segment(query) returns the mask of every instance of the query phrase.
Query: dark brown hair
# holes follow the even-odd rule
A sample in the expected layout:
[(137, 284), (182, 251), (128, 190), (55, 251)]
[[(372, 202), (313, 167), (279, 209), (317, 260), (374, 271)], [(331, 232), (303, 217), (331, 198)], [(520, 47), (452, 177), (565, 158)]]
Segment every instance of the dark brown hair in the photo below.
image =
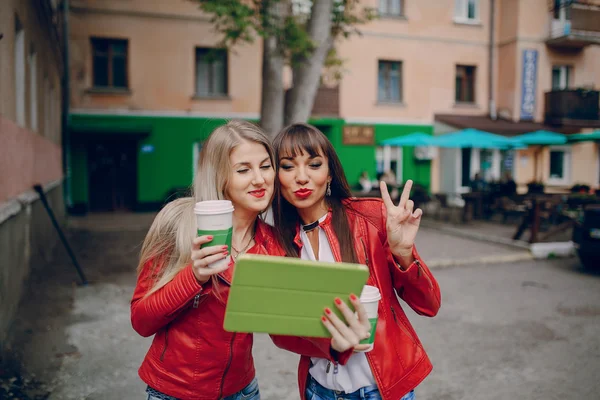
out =
[[(331, 143), (323, 133), (311, 124), (296, 123), (284, 128), (275, 138), (273, 144), (278, 171), (280, 158), (289, 156), (293, 157), (306, 153), (311, 157), (322, 155), (328, 158), (329, 173), (331, 177), (331, 195), (325, 197), (327, 204), (332, 210), (332, 225), (339, 242), (342, 260), (346, 262), (358, 262), (354, 249), (354, 241), (351, 232), (345, 208), (342, 202), (346, 199), (352, 197), (351, 191), (339, 159)], [(297, 209), (281, 195), (281, 186), (277, 178), (275, 186), (275, 194), (273, 202), (273, 208), (275, 231), (288, 256), (298, 257), (299, 253), (294, 241), (297, 228), (301, 222)]]

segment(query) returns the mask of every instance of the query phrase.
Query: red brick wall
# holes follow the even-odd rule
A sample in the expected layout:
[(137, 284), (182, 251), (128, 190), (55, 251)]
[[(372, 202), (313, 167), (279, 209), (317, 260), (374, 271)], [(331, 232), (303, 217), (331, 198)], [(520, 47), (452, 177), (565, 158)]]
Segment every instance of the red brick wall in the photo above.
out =
[(35, 183), (46, 184), (62, 177), (62, 150), (60, 146), (49, 141), (39, 135), (17, 126), (14, 122), (0, 116), (0, 203), (16, 196), (31, 188)]

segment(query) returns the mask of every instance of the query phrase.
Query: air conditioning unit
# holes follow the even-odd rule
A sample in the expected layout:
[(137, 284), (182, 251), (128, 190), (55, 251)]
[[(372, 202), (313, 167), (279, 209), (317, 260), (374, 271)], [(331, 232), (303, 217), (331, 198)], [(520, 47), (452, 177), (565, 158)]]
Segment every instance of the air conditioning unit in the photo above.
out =
[(420, 147), (415, 147), (414, 151), (414, 155), (416, 159), (421, 160), (431, 160), (437, 157), (438, 151), (437, 152), (437, 147), (429, 146), (424, 146)]

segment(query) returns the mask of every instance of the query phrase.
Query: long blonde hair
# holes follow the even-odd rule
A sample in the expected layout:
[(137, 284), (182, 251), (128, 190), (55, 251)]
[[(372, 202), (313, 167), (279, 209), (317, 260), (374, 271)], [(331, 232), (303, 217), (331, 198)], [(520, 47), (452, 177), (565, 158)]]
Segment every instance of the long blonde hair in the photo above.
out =
[[(157, 215), (147, 234), (141, 249), (139, 263), (137, 268), (138, 276), (149, 262), (151, 270), (152, 286), (147, 295), (159, 290), (169, 282), (187, 265), (191, 262), (192, 241), (196, 234), (196, 220), (193, 210), (195, 202), (209, 200), (227, 199), (226, 193), (228, 181), (232, 171), (229, 157), (232, 150), (237, 146), (246, 141), (262, 144), (268, 152), (272, 165), (274, 165), (274, 155), (272, 147), (265, 133), (257, 126), (249, 122), (233, 120), (215, 129), (204, 143), (200, 155), (192, 190), (192, 197), (181, 198), (168, 203)], [(216, 277), (212, 282), (216, 284)]]

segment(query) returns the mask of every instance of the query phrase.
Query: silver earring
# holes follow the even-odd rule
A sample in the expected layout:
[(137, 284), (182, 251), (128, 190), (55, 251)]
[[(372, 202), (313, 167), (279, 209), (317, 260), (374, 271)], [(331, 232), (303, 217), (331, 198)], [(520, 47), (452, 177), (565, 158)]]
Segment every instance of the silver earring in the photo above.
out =
[(331, 196), (331, 187), (330, 182), (328, 182), (326, 192), (326, 196)]

